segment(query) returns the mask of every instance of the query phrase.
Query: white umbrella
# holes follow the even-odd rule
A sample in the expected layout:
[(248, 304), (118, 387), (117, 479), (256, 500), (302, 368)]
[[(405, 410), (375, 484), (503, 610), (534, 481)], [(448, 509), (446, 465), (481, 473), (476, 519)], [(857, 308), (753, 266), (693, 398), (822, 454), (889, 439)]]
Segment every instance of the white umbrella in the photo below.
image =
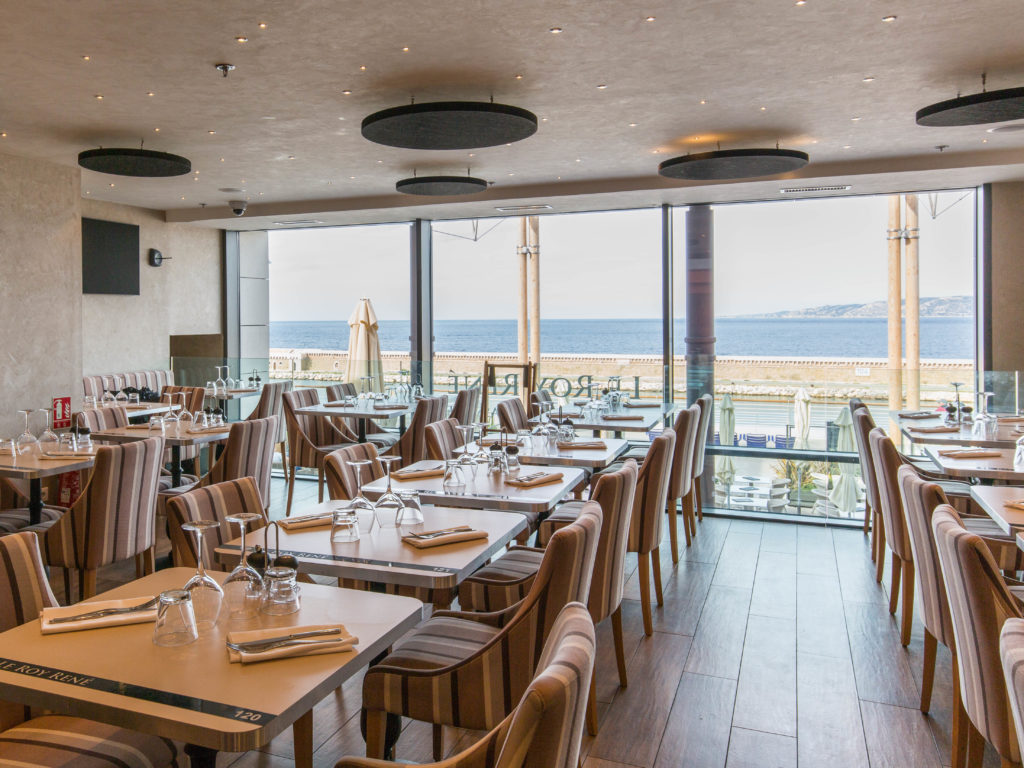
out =
[(810, 425), (810, 397), (805, 388), (799, 388), (795, 395), (795, 426), (796, 438), (794, 447), (797, 449), (807, 449), (811, 446), (809, 445)]
[[(847, 516), (852, 516), (856, 510), (859, 494), (856, 481), (854, 464), (843, 462), (840, 466), (840, 474), (829, 494), (829, 501), (839, 510)], [(844, 407), (833, 422), (838, 427), (836, 450), (840, 452), (856, 452), (856, 446), (853, 421), (849, 407)]]
[[(719, 439), (720, 445), (727, 446), (735, 445), (735, 408), (731, 396), (725, 393), (720, 402)], [(736, 472), (733, 461), (730, 456), (716, 456), (716, 477), (727, 490), (731, 484)]]
[[(346, 372), (346, 379), (362, 391), (366, 386), (370, 391), (379, 392), (383, 391), (383, 381), (377, 319), (369, 299), (362, 298), (349, 319), (350, 334)], [(370, 376), (369, 383), (363, 380)]]

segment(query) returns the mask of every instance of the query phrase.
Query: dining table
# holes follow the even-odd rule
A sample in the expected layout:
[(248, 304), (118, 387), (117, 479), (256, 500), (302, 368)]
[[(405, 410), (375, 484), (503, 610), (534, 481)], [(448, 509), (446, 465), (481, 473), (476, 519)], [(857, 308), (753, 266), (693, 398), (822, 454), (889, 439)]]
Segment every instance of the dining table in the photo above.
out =
[[(577, 404), (553, 410), (548, 414), (552, 420), (560, 416), (571, 420), (575, 430), (591, 430), (596, 435), (601, 432), (612, 432), (615, 438), (621, 438), (624, 433), (646, 433), (661, 423), (677, 406), (673, 403), (654, 401), (639, 401), (634, 404), (622, 405), (615, 409), (598, 411), (590, 409), (583, 409)], [(530, 424), (539, 424), (542, 417), (538, 416), (530, 419)]]
[(931, 445), (950, 446), (957, 445), (993, 448), (1014, 448), (1017, 440), (1024, 436), (1024, 423), (1024, 418), (1008, 420), (975, 421), (969, 424), (957, 424), (947, 425), (941, 415), (934, 418), (922, 419), (897, 418), (901, 434), (915, 445)]
[[(43, 635), (37, 618), (0, 634), (0, 699), (50, 711), (103, 722), (185, 743), (192, 768), (214, 768), (218, 752), (241, 752), (259, 748), (292, 725), (296, 768), (312, 768), (314, 705), (368, 665), (422, 619), (423, 603), (413, 598), (312, 584), (301, 584), (301, 607), (296, 613), (236, 621), (223, 617), (213, 628), (191, 644), (164, 648), (153, 643), (154, 624), (142, 623)], [(225, 642), (229, 631), (279, 628), (284, 636), (292, 626), (340, 624), (359, 640), (353, 650), (243, 664), (230, 662)], [(150, 597), (185, 584), (195, 571), (187, 568), (171, 568), (143, 577), (86, 601), (121, 599)], [(228, 573), (209, 574), (222, 582)]]
[(91, 437), (96, 441), (119, 443), (127, 443), (141, 440), (160, 435), (171, 450), (171, 465), (172, 487), (179, 487), (182, 483), (181, 448), (185, 446), (198, 446), (227, 440), (230, 430), (230, 424), (193, 430), (182, 426), (180, 422), (169, 425), (165, 423), (158, 428), (152, 428), (148, 425), (132, 425), (93, 432)]
[(416, 403), (375, 404), (371, 399), (357, 400), (354, 405), (338, 401), (330, 401), (312, 406), (294, 409), (297, 414), (349, 418), (356, 420), (357, 426), (358, 442), (365, 443), (367, 439), (367, 421), (372, 420), (383, 421), (397, 417), (399, 421), (399, 435), (404, 434), (406, 426), (406, 417), (415, 411)]
[[(334, 510), (347, 507), (351, 502), (334, 500), (307, 507), (287, 518), (293, 524), (298, 520), (311, 522), (314, 526), (289, 530), (281, 529), (279, 543), (276, 532), (267, 542), (275, 554), (290, 555), (298, 559), (298, 571), (318, 575), (441, 590), (455, 587), (494, 556), (528, 526), (527, 517), (518, 513), (424, 504), (422, 510), (423, 522), (383, 528), (371, 519), (374, 513), (362, 512), (362, 527), (369, 529), (355, 542), (331, 542), (331, 520)], [(484, 531), (487, 537), (420, 549), (403, 542), (404, 536), (425, 534), (467, 525), (476, 531)], [(232, 567), (238, 563), (241, 539), (237, 538), (216, 548), (215, 557)], [(262, 543), (259, 534), (247, 537), (247, 547)]]
[(42, 491), (42, 479), (69, 472), (90, 469), (93, 465), (95, 458), (95, 447), (90, 451), (56, 459), (45, 456), (41, 452), (38, 444), (17, 455), (0, 455), (0, 476), (12, 479), (27, 480), (29, 484), (29, 525), (36, 525), (40, 523), (43, 506)]
[(992, 455), (984, 456), (962, 454), (958, 456), (951, 456), (946, 453), (956, 449), (930, 445), (925, 445), (924, 452), (939, 468), (942, 473), (955, 478), (1000, 481), (1011, 483), (1024, 483), (1024, 464), (1018, 464), (1014, 462), (1015, 449), (993, 449), (974, 448), (972, 453), (983, 451)]
[[(1024, 531), (1024, 487), (1010, 486), (987, 486), (971, 486), (970, 493), (971, 497), (1006, 534), (1010, 534), (1016, 531)], [(1019, 508), (1014, 505), (1020, 504)]]
[[(538, 437), (532, 437), (517, 442), (518, 458), (520, 464), (577, 467), (593, 470), (605, 469), (630, 449), (630, 445), (627, 440), (619, 438), (579, 438), (571, 443), (557, 443)], [(471, 454), (477, 452), (479, 444), (475, 441), (466, 446), (460, 446), (455, 450), (458, 456), (468, 449)], [(489, 448), (492, 443), (484, 439), (484, 449)]]

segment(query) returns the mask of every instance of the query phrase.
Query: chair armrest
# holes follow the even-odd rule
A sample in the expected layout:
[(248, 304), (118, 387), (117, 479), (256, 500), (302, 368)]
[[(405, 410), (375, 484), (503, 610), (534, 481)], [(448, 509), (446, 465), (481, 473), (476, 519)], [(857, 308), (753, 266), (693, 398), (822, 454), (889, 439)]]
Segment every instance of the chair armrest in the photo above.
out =
[(500, 611), (488, 612), (474, 612), (445, 610), (433, 612), (432, 617), (442, 617), (462, 619), (479, 623), (498, 628), (504, 627), (507, 622), (516, 612), (518, 608), (518, 603)]

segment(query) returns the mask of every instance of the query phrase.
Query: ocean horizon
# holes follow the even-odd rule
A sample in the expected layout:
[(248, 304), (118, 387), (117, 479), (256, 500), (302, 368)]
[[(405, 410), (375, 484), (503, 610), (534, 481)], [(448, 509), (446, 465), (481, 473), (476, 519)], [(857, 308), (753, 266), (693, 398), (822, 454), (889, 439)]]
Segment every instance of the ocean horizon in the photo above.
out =
[[(716, 323), (716, 354), (726, 356), (884, 358), (887, 354), (887, 320), (879, 318), (717, 318)], [(661, 354), (661, 319), (554, 319), (541, 321), (541, 352), (547, 354)], [(516, 319), (481, 319), (477, 320), (435, 320), (434, 328), (436, 352), (465, 353), (516, 353)], [(974, 359), (974, 319), (967, 317), (928, 317), (920, 320), (921, 357), (925, 359)], [(270, 321), (269, 334), (270, 348), (348, 350), (349, 329), (346, 321)], [(409, 321), (385, 320), (378, 323), (382, 351), (409, 351)], [(675, 320), (675, 354), (685, 354), (685, 320)]]

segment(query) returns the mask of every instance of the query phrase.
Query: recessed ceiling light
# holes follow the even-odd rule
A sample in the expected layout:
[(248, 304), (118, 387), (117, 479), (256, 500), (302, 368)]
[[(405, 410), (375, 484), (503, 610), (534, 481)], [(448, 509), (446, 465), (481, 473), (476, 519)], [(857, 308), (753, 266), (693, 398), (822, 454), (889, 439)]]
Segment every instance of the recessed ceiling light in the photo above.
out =
[(102, 94), (96, 94), (95, 97), (98, 100), (103, 100), (103, 98)]
[(180, 196), (182, 197), (179, 199), (184, 200), (186, 199), (185, 196)]
[(982, 139), (982, 143), (987, 143), (988, 140), (986, 139)]
[(508, 172), (507, 176), (513, 176), (516, 174), (513, 172)]
[(842, 149), (851, 149), (852, 147), (852, 145), (843, 145)]
[(5, 138), (7, 137), (7, 133), (5, 132), (0, 132), (0, 138)]
[(468, 157), (475, 157), (475, 153), (469, 153)]
[(235, 39), (237, 43), (243, 44), (248, 42), (248, 37), (242, 36), (237, 36)]
[(649, 16), (645, 18), (646, 23), (647, 22), (654, 22), (656, 17), (652, 16)]
[(208, 130), (208, 134), (211, 135), (212, 135), (216, 134), (216, 130)]
[(704, 105), (707, 103), (705, 99), (701, 99), (699, 103), (700, 105)]
[(634, 122), (635, 123), (629, 123), (629, 127), (637, 127), (638, 125), (638, 124)]
[(851, 117), (851, 121), (857, 122), (855, 121), (860, 121), (862, 118), (858, 116), (854, 116), (856, 117)]
[(410, 50), (408, 46), (404, 47), (402, 49), (403, 52), (409, 52), (409, 50)]
[(865, 76), (862, 80), (862, 82), (869, 83), (874, 82), (876, 78), (873, 76)]
[(109, 187), (113, 188), (114, 186), (115, 188), (115, 183), (109, 183)]
[(796, 0), (795, 5), (797, 6), (801, 6), (805, 5), (807, 0)]
[(356, 176), (349, 176), (350, 180), (352, 180), (356, 179)]
[(761, 106), (760, 109), (760, 111), (766, 111), (766, 107), (765, 106)]
[(268, 116), (264, 115), (266, 116), (261, 116), (261, 118), (259, 119), (266, 120), (274, 120), (277, 118), (274, 116)]
[(581, 158), (577, 158), (576, 157), (575, 162), (579, 163), (581, 162)]
[(341, 91), (342, 95), (351, 95), (352, 93), (352, 91), (347, 89)]
[(266, 22), (260, 22), (258, 25), (259, 29), (264, 30), (268, 27), (267, 26)]
[(147, 97), (151, 97), (155, 96), (155, 93), (151, 91), (147, 92)]
[(514, 77), (514, 79), (518, 80), (522, 80), (523, 79), (523, 75), (521, 74), (516, 74)]
[(382, 164), (384, 161), (380, 159), (379, 158), (376, 162), (379, 164)]
[(362, 65), (359, 67), (360, 71), (366, 71), (366, 66), (364, 65)]
[(220, 162), (225, 162), (225, 158), (221, 157), (220, 160)]
[(595, 87), (600, 90), (603, 90), (607, 88), (607, 85), (605, 84), (599, 84)]
[(90, 56), (88, 55), (84, 55), (80, 58), (82, 58), (82, 60), (87, 62), (90, 61)]
[(200, 181), (198, 176), (194, 176), (193, 179), (196, 182)]
[(558, 27), (553, 27), (548, 30), (552, 34), (559, 34), (563, 31), (562, 28)]
[(897, 21), (897, 15), (888, 15), (881, 18), (884, 23), (891, 23)]
[(160, 128), (159, 127), (155, 127), (154, 130), (155, 132), (159, 132), (160, 130)]
[(660, 153), (660, 150), (658, 149), (654, 149), (650, 152), (653, 154), (657, 154)]
[(294, 160), (295, 158), (295, 156), (293, 155), (289, 155), (288, 158), (290, 160)]

